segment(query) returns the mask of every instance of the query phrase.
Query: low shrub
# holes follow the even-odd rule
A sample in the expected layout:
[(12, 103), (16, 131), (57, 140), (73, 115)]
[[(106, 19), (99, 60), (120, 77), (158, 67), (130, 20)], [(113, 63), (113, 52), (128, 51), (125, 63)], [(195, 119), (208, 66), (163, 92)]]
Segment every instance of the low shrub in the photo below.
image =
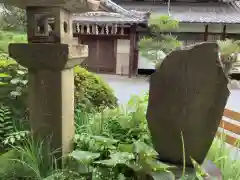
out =
[(94, 109), (98, 111), (107, 107), (109, 108), (113, 108), (117, 106), (117, 99), (114, 94), (113, 91), (104, 80), (97, 75), (93, 73), (89, 72), (85, 69), (78, 66), (76, 67), (75, 68), (75, 100), (76, 104), (83, 108), (86, 108), (86, 105), (93, 107)]

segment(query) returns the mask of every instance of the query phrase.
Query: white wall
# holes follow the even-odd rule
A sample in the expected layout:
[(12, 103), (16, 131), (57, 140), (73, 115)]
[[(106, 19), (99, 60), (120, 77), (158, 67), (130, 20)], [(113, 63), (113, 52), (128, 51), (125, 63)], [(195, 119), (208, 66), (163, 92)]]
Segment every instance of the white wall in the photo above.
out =
[[(180, 23), (179, 26), (178, 32), (204, 32), (205, 30), (205, 24), (203, 23)], [(222, 33), (223, 31), (223, 24), (208, 24), (208, 30), (209, 32), (218, 33)], [(226, 33), (240, 33), (240, 24), (227, 24), (226, 27)]]
[(130, 51), (130, 40), (120, 39), (118, 39), (117, 42), (117, 61), (116, 70), (116, 74), (127, 75), (129, 74), (129, 61), (130, 55), (129, 57)]
[(231, 33), (235, 33), (240, 34), (240, 24), (230, 24), (232, 25), (227, 25), (226, 30), (226, 32)]
[(179, 29), (176, 31), (181, 32), (203, 32), (205, 31), (205, 27), (204, 24), (198, 23), (190, 23), (192, 24), (186, 23), (182, 23), (180, 24), (179, 25)]
[(154, 63), (152, 63), (146, 58), (140, 55), (142, 54), (139, 52), (139, 54), (138, 58), (139, 56), (138, 69), (155, 69), (155, 66), (152, 64)]

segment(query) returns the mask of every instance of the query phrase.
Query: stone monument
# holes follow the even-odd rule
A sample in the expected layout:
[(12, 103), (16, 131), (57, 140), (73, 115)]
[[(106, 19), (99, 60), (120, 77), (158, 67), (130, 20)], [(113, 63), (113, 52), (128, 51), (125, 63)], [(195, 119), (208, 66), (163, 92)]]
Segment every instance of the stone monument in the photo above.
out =
[(51, 144), (53, 149), (61, 149), (60, 157), (72, 150), (72, 141), (74, 134), (74, 74), (73, 67), (81, 63), (88, 55), (88, 47), (81, 43), (81, 39), (73, 37), (74, 28), (72, 17), (74, 13), (81, 13), (91, 11), (105, 11), (123, 15), (135, 20), (148, 19), (150, 13), (145, 13), (133, 11), (128, 11), (109, 0), (0, 0), (0, 3), (4, 3), (25, 9), (27, 13), (27, 27), (28, 43), (24, 44), (10, 44), (9, 49), (10, 56), (16, 60), (20, 64), (28, 69), (29, 75), (29, 100), (30, 122), (33, 134), (42, 138), (47, 138), (51, 137)]
[(220, 122), (229, 94), (228, 85), (228, 79), (225, 75), (220, 62), (218, 54), (218, 47), (216, 43), (202, 43), (196, 45), (173, 51), (164, 59), (162, 64), (150, 78), (150, 83), (149, 102), (147, 114), (148, 125), (151, 133), (154, 146), (158, 153), (160, 161), (172, 164), (179, 166), (183, 166), (183, 144), (186, 160), (186, 166), (192, 168), (191, 158), (201, 165), (203, 163), (214, 138)]

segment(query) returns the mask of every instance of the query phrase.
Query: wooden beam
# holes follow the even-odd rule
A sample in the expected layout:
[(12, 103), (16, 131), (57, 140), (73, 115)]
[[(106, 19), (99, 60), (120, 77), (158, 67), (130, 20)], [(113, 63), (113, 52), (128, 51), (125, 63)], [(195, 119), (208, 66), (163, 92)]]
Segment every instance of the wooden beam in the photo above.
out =
[(115, 72), (117, 75), (117, 39), (114, 39), (114, 54), (115, 68)]
[(208, 39), (208, 25), (205, 25), (204, 39), (204, 41), (207, 41)]
[(134, 56), (135, 54), (134, 59), (134, 64), (133, 69), (134, 67), (133, 71), (134, 69), (134, 75), (137, 75), (138, 71), (138, 68), (139, 54), (138, 44), (139, 40), (139, 35), (136, 31), (136, 37), (135, 44), (136, 42), (135, 47)]
[(233, 146), (237, 146), (238, 144), (238, 142), (239, 140), (231, 136), (221, 132), (217, 132), (216, 136), (221, 139), (226, 140), (224, 141)]
[[(226, 133), (226, 131), (228, 131), (236, 135), (240, 135), (240, 126), (229, 121), (223, 120), (220, 123), (219, 127), (223, 129), (217, 131), (217, 133), (216, 136), (223, 140), (227, 143), (233, 146), (238, 147), (239, 147), (239, 144), (240, 140), (234, 136), (230, 134)], [(240, 113), (227, 109), (225, 109), (223, 115), (223, 116), (228, 118), (234, 121), (239, 122), (240, 118)]]
[(226, 109), (225, 108), (223, 116), (224, 115), (226, 117), (236, 121), (240, 122), (240, 113), (232, 110)]
[(233, 124), (224, 120), (222, 120), (219, 126), (220, 127), (231, 132), (235, 134), (240, 135), (240, 126), (239, 126), (235, 124)]

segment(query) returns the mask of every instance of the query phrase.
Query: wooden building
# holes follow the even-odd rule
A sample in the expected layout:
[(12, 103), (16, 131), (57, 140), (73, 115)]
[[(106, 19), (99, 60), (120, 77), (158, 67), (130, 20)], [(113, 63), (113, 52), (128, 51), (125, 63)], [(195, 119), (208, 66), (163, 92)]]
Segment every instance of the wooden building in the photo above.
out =
[(73, 33), (74, 37), (78, 37), (82, 44), (87, 44), (89, 54), (87, 59), (82, 63), (86, 68), (91, 71), (100, 73), (117, 74), (132, 76), (137, 74), (138, 64), (138, 55), (137, 46), (138, 36), (137, 27), (147, 27), (147, 22), (150, 14), (137, 11), (128, 11), (124, 9), (111, 1), (107, 1), (102, 7), (103, 11), (99, 11), (89, 12), (78, 14), (74, 14), (72, 18), (73, 23), (74, 31)]
[[(175, 19), (179, 21), (179, 29), (175, 32), (171, 33), (175, 35), (182, 41), (184, 45), (188, 45), (199, 42), (206, 41), (211, 41), (222, 40), (226, 38), (236, 39), (240, 39), (240, 2), (236, 1), (226, 2), (227, 3), (214, 1), (198, 1), (190, 0), (187, 2), (183, 0), (176, 0), (172, 1), (169, 10), (166, 2), (158, 0), (145, 0), (137, 1), (127, 0), (123, 1), (119, 0), (117, 2), (123, 7), (129, 10), (147, 11), (151, 11), (151, 15), (171, 15)], [(154, 66), (148, 63), (146, 59), (139, 54), (139, 63), (138, 69), (154, 69)], [(138, 30), (142, 33), (139, 35), (143, 35), (148, 32), (144, 29)]]

